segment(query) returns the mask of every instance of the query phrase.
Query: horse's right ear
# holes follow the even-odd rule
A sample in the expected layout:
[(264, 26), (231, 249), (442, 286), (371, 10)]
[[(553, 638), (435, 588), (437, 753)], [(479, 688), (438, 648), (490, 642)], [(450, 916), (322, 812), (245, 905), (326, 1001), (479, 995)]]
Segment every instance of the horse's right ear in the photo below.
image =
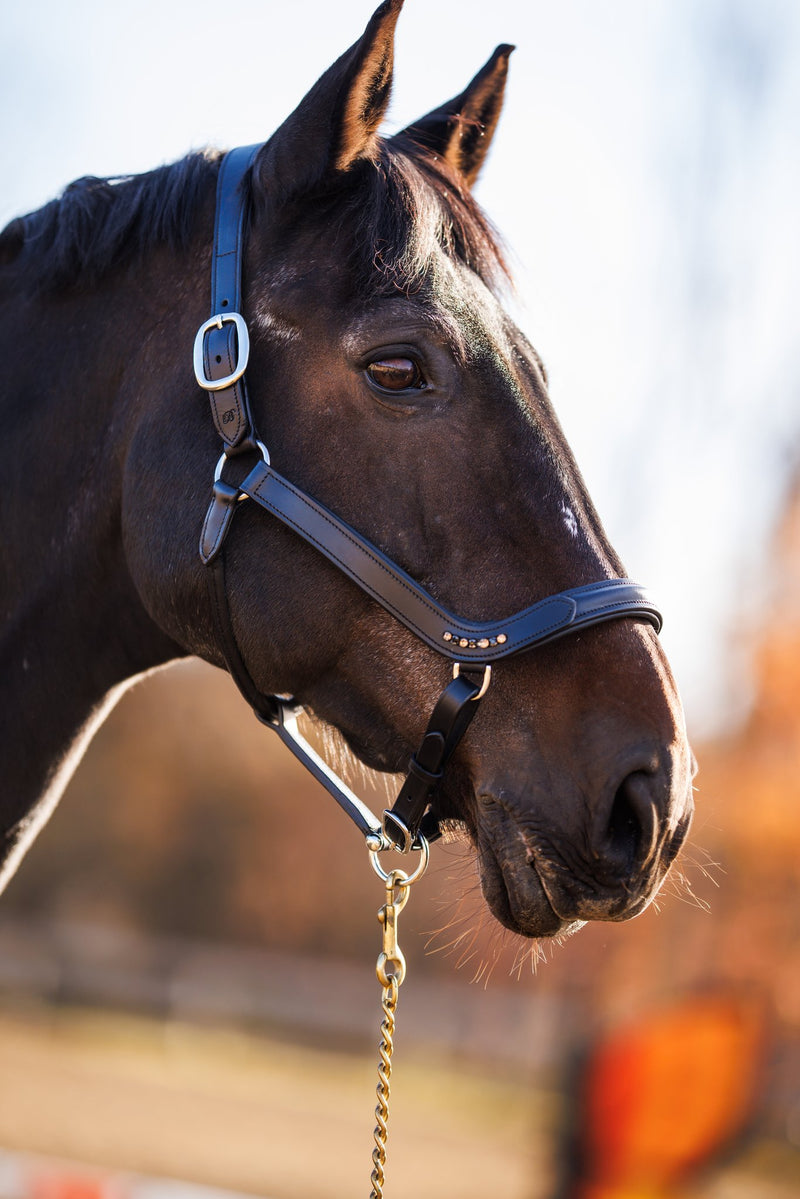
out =
[(335, 173), (346, 171), (359, 159), (370, 157), (377, 142), (377, 131), (388, 105), (392, 79), (394, 30), (403, 0), (385, 0), (374, 14), (361, 38), (329, 68), (261, 150), (254, 165), (254, 180), (264, 199), (281, 201), (310, 190)]

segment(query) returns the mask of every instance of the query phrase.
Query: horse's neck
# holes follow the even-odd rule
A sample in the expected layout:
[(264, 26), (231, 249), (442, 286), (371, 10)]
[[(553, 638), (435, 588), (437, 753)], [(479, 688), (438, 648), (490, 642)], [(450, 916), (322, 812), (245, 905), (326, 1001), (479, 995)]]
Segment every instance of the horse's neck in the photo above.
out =
[[(6, 721), (0, 722), (0, 753), (6, 765), (0, 799), (0, 893), (5, 888), (34, 839), (51, 814), (96, 731), (128, 686), (127, 682), (110, 689), (99, 703), (94, 705), (82, 724), (77, 717), (77, 708), (69, 695), (60, 714), (64, 719), (54, 718), (53, 707), (58, 708), (59, 697), (54, 694), (48, 714), (43, 719), (23, 695), (6, 728)], [(16, 729), (16, 746), (8, 747), (8, 742)], [(32, 712), (32, 720), (25, 717)]]
[(150, 627), (147, 620), (103, 571), (82, 573), (78, 563), (74, 574), (54, 568), (43, 586), (17, 597), (15, 608), (0, 635), (0, 761), (4, 764), (0, 791), (0, 890), (59, 798), (97, 727), (133, 678), (174, 654), (174, 647)]
[(0, 416), (4, 433), (5, 482), (0, 495), (0, 519), (4, 533), (0, 588), (3, 623), (0, 633), (0, 835), (0, 888), (60, 795), (95, 728), (131, 678), (175, 656), (177, 647), (155, 626), (143, 608), (126, 569), (121, 534), (121, 462), (124, 458), (123, 417), (113, 409), (120, 370), (109, 317), (96, 300), (31, 301), (25, 312), (30, 345), (20, 336), (20, 322), (0, 295), (0, 327), (11, 331), (10, 338), (0, 332), (0, 356), (5, 364)]

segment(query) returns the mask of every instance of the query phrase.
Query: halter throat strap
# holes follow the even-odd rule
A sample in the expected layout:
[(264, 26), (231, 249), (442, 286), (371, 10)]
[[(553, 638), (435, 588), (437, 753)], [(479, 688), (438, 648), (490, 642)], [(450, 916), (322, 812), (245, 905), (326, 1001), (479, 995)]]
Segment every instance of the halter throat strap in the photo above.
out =
[[(194, 343), (193, 363), (198, 384), (209, 395), (212, 417), (223, 444), (200, 540), (200, 557), (206, 566), (209, 596), (218, 643), (232, 677), (260, 720), (274, 730), (300, 761), (336, 799), (375, 849), (392, 845), (406, 851), (413, 847), (420, 832), (429, 840), (438, 836), (438, 825), (428, 808), (448, 763), (474, 717), (491, 675), (490, 663), (599, 623), (623, 617), (646, 621), (660, 632), (661, 615), (646, 589), (628, 579), (607, 579), (559, 592), (499, 621), (468, 621), (449, 612), (401, 568), (354, 529), (275, 470), (256, 432), (245, 381), (250, 339), (241, 310), (241, 272), (248, 211), (247, 192), (242, 185), (260, 146), (247, 146), (229, 152), (220, 163), (212, 261), (211, 317), (200, 327)], [(240, 501), (248, 498), (294, 531), (430, 647), (455, 663), (454, 677), (440, 696), (397, 798), (381, 823), (303, 738), (296, 721), (300, 708), (290, 699), (260, 692), (251, 676), (238, 645), (232, 623), (225, 572), (224, 546)], [(222, 478), (227, 461), (248, 452), (257, 454), (256, 464), (236, 486)]]

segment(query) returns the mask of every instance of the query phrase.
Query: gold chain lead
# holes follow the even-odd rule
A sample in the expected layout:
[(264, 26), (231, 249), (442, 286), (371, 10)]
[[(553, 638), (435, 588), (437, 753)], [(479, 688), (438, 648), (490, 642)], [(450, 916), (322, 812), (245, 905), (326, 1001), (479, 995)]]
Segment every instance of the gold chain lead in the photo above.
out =
[(386, 1145), (388, 1128), (390, 1085), (396, 1010), (400, 986), (406, 975), (406, 963), (398, 942), (397, 931), (398, 917), (409, 897), (411, 883), (422, 874), (428, 862), (428, 844), (422, 840), (422, 858), (419, 869), (410, 876), (401, 870), (393, 870), (387, 874), (380, 867), (375, 853), (371, 854), (373, 866), (385, 883), (385, 903), (377, 914), (383, 930), (383, 946), (376, 965), (376, 975), (382, 987), (382, 1003), (383, 1015), (380, 1031), (377, 1096), (375, 1112), (374, 1148), (372, 1152), (371, 1199), (383, 1199), (383, 1187), (385, 1179)]
[(381, 1042), (379, 1047), (378, 1084), (376, 1091), (378, 1100), (375, 1110), (376, 1123), (374, 1133), (375, 1146), (372, 1152), (373, 1169), (371, 1175), (372, 1188), (370, 1199), (383, 1199), (384, 1169), (386, 1158), (386, 1147), (388, 1118), (389, 1114), (388, 1103), (390, 1093), (391, 1061), (393, 1050), (393, 1036), (395, 1024), (395, 1012), (399, 991), (399, 985), (396, 978), (392, 977), (383, 989), (382, 1004), (384, 1014), (381, 1026)]

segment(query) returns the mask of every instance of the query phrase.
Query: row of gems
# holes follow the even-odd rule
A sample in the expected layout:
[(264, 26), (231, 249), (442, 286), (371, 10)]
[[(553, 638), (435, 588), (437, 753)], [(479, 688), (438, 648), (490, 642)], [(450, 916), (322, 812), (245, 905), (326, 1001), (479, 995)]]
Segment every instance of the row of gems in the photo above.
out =
[(446, 642), (454, 642), (461, 648), (467, 648), (474, 649), (479, 648), (483, 649), (505, 644), (507, 640), (507, 635), (501, 633), (496, 637), (476, 639), (461, 638), (450, 631), (445, 631), (442, 638)]

